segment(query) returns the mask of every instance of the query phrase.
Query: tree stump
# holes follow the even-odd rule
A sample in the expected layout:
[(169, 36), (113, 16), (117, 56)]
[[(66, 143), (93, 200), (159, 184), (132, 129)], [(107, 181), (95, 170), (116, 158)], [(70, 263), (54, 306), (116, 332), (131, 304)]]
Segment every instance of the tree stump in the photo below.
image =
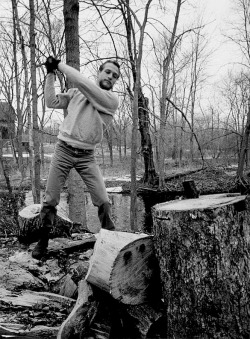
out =
[(250, 334), (250, 223), (249, 202), (246, 196), (235, 194), (216, 194), (203, 196), (197, 199), (179, 200), (158, 204), (153, 207), (153, 221), (154, 241), (157, 257), (159, 262), (162, 287), (162, 296), (164, 300), (166, 316), (168, 320), (166, 338), (247, 338)]
[(193, 198), (197, 198), (199, 197), (199, 193), (195, 185), (194, 180), (187, 180), (183, 181), (184, 194), (187, 199)]
[[(39, 231), (41, 225), (40, 214), (41, 204), (33, 204), (26, 207), (19, 212), (19, 219), (20, 229), (18, 238), (20, 242), (29, 244), (38, 240), (40, 236)], [(57, 213), (51, 233), (50, 232), (51, 237), (58, 237), (63, 236), (65, 237), (70, 236), (73, 226), (73, 222), (67, 217), (62, 209), (58, 205), (57, 209)]]
[[(94, 247), (94, 252), (90, 260), (90, 264), (88, 272), (85, 279), (90, 283), (111, 294), (116, 299), (126, 304), (139, 304), (145, 302), (154, 297), (153, 291), (156, 273), (156, 259), (153, 250), (153, 241), (152, 236), (144, 234), (139, 234), (123, 232), (110, 231), (101, 229)], [(158, 292), (156, 289), (155, 294)]]

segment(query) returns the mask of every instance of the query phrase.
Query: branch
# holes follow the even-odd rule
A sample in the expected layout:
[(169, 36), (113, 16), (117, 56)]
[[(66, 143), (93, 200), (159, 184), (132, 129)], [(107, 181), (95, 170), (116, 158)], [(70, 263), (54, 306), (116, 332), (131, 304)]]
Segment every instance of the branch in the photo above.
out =
[(190, 123), (186, 117), (183, 111), (176, 106), (175, 103), (168, 98), (166, 96), (166, 100), (179, 112), (180, 112), (183, 117), (187, 123), (189, 127), (195, 138), (198, 148), (200, 152), (203, 164), (204, 166), (204, 160), (202, 151), (197, 137), (196, 134), (193, 129)]
[(116, 55), (116, 59), (118, 56), (118, 55), (115, 43), (112, 35), (108, 27), (103, 19), (102, 15), (101, 14), (99, 9), (95, 3), (95, 2), (96, 1), (92, 0), (92, 3), (93, 5), (96, 9), (102, 22), (109, 34), (111, 39), (112, 40)]

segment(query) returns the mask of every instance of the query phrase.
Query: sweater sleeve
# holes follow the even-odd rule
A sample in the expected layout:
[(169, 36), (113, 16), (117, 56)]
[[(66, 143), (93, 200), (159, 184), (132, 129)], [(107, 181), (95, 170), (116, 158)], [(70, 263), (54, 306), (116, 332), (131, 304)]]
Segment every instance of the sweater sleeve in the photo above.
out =
[(118, 107), (118, 99), (116, 95), (112, 91), (108, 91), (100, 88), (96, 83), (84, 76), (77, 70), (63, 63), (59, 63), (58, 67), (60, 71), (64, 73), (70, 81), (74, 83), (74, 86), (78, 88), (86, 97), (93, 105), (98, 111), (108, 114), (113, 115)]
[(46, 78), (45, 87), (45, 98), (46, 106), (49, 108), (57, 108), (62, 109), (67, 108), (68, 105), (70, 100), (70, 96), (69, 93), (61, 93), (56, 95), (54, 83), (55, 83), (55, 76), (53, 73), (49, 73)]

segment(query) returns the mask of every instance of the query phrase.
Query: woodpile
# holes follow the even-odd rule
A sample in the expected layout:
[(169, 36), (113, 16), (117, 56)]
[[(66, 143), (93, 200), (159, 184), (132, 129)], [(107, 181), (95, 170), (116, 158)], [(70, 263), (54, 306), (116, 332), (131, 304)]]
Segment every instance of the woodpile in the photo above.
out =
[[(57, 318), (62, 317), (68, 312), (68, 308), (72, 309), (76, 300), (52, 293), (44, 292), (36, 292), (27, 290), (25, 291), (10, 291), (4, 288), (0, 288), (0, 295), (1, 311), (6, 314), (6, 319), (2, 315), (0, 326), (0, 337), (13, 338), (47, 338), (56, 337), (59, 327), (40, 325), (41, 314), (48, 316), (53, 316), (56, 314)], [(29, 315), (32, 312), (34, 325), (30, 331), (25, 325), (25, 320)], [(19, 324), (17, 321), (19, 318)]]
[(133, 337), (146, 339), (150, 333), (158, 333), (162, 330), (162, 326), (157, 326), (163, 316), (162, 305), (158, 299), (153, 303), (145, 303), (138, 305), (127, 305), (117, 301), (109, 294), (89, 284), (85, 279), (79, 282), (78, 293), (78, 298), (72, 311), (68, 317), (61, 326), (57, 335), (57, 339), (84, 338), (109, 339), (128, 338)]
[[(162, 316), (160, 297), (159, 292), (160, 288), (159, 283), (157, 266), (153, 250), (153, 245), (152, 236), (144, 234), (139, 234), (109, 231), (102, 229), (99, 233), (94, 248), (94, 252), (91, 258), (88, 272), (85, 279), (79, 283), (78, 294), (78, 299), (73, 310), (61, 327), (57, 339), (82, 338), (91, 338), (94, 332), (95, 338), (110, 338), (115, 336), (113, 332), (117, 330), (113, 325), (131, 323), (138, 332), (138, 338), (146, 338), (151, 328)], [(120, 327), (120, 331), (125, 329)]]
[(214, 194), (192, 199), (171, 201), (155, 205), (153, 209), (154, 233), (154, 240), (156, 252), (160, 268), (160, 272), (167, 325), (166, 337), (196, 338), (244, 338), (249, 336), (250, 330), (249, 316), (250, 312), (250, 218), (248, 197), (237, 194)]
[[(153, 252), (153, 237), (148, 235), (101, 230), (99, 234), (74, 234), (74, 238), (54, 238), (49, 241), (48, 255), (43, 263), (31, 258), (31, 251), (35, 243), (29, 246), (28, 251), (16, 252), (11, 256), (2, 268), (3, 274), (0, 278), (0, 334), (16, 338), (60, 338), (81, 338), (110, 339), (159, 337), (159, 332), (162, 328), (162, 303), (160, 299), (159, 273)], [(33, 292), (31, 288), (38, 289), (44, 291), (48, 290), (52, 292)]]

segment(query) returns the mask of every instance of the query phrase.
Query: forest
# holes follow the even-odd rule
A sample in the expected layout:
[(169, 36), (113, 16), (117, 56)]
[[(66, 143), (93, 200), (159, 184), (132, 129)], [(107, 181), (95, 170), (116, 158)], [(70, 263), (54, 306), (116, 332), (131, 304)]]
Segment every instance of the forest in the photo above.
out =
[[(110, 338), (114, 339), (151, 338), (246, 338), (250, 336), (249, 317), (250, 236), (249, 231), (249, 170), (250, 96), (249, 88), (250, 44), (250, 0), (208, 1), (198, 0), (0, 0), (0, 192), (0, 268), (3, 273), (0, 277), (0, 336), (17, 334), (29, 338)], [(49, 243), (47, 260), (39, 262), (30, 255), (36, 240), (32, 233), (39, 223), (38, 217), (49, 168), (60, 125), (67, 115), (67, 110), (46, 108), (44, 92), (47, 73), (45, 62), (50, 55), (95, 81), (100, 65), (107, 60), (116, 60), (120, 65), (120, 77), (113, 89), (119, 98), (119, 106), (111, 125), (105, 128), (103, 142), (96, 147), (95, 154), (103, 174), (115, 180), (108, 183), (109, 188), (121, 183), (123, 192), (129, 195), (130, 207), (129, 216), (130, 230), (90, 232), (86, 221), (86, 187), (75, 170), (71, 171), (65, 187), (70, 214), (66, 217), (58, 210), (53, 237)], [(153, 228), (138, 232), (138, 197), (142, 197)], [(57, 69), (55, 75), (57, 93), (65, 93), (74, 85)], [(31, 192), (31, 223), (23, 208), (27, 192)], [(191, 185), (191, 197), (185, 189), (187, 183)], [(122, 175), (129, 176), (129, 181), (124, 184)], [(160, 202), (153, 199), (157, 196), (162, 197)]]
[[(179, 167), (198, 164), (205, 167), (207, 163), (222, 166), (237, 165), (237, 178), (242, 179), (248, 165), (249, 103), (248, 93), (249, 41), (249, 2), (245, 0), (228, 3), (233, 15), (222, 29), (217, 27), (216, 16), (211, 16), (211, 8), (206, 8), (206, 1), (108, 1), (31, 1), (3, 0), (1, 4), (1, 82), (1, 101), (9, 104), (10, 110), (7, 121), (8, 141), (13, 152), (17, 170), (25, 177), (28, 164), (23, 159), (23, 145), (28, 145), (29, 158), (28, 171), (31, 179), (34, 203), (40, 202), (40, 177), (44, 162), (44, 144), (55, 142), (58, 128), (66, 113), (46, 108), (43, 94), (46, 71), (43, 65), (48, 55), (53, 55), (94, 79), (99, 65), (104, 59), (115, 58), (121, 65), (121, 77), (115, 89), (119, 96), (120, 104), (113, 123), (105, 132), (105, 138), (102, 146), (108, 149), (110, 156), (110, 166), (113, 166), (113, 150), (118, 149), (120, 161), (127, 158), (127, 151), (131, 154), (130, 162), (132, 211), (136, 223), (136, 182), (139, 158), (143, 168), (143, 183), (156, 186), (161, 191), (165, 186), (164, 178), (166, 167), (170, 164)], [(219, 70), (211, 66), (218, 47), (218, 42), (213, 44), (216, 29), (220, 29), (221, 45), (230, 42), (233, 54), (236, 49), (238, 58), (227, 66), (221, 77), (214, 76)], [(58, 92), (66, 91), (70, 86), (62, 75), (57, 74)], [(6, 137), (2, 132), (2, 149)], [(1, 127), (2, 131), (6, 130), (6, 120)], [(1, 156), (2, 168), (6, 167)]]

